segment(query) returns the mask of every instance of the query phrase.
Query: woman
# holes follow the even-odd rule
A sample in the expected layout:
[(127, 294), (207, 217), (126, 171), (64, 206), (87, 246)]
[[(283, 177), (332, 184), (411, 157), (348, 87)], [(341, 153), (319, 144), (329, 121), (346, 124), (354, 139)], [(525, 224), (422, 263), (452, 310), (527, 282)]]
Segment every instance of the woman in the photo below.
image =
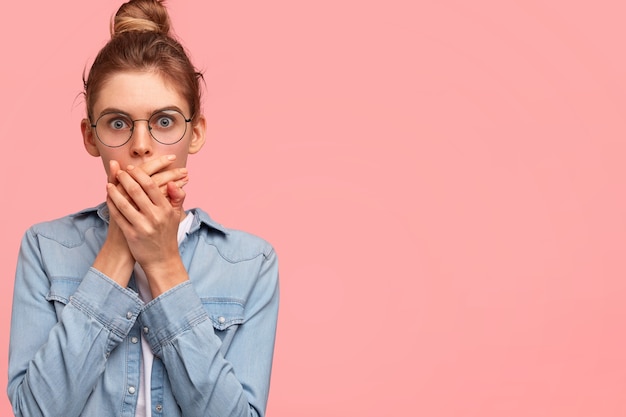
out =
[(205, 141), (205, 120), (200, 109), (199, 75), (178, 42), (170, 36), (170, 21), (166, 10), (159, 0), (131, 0), (119, 8), (112, 26), (112, 38), (99, 53), (85, 81), (86, 118), (80, 123), (85, 147), (90, 155), (101, 158), (108, 178), (106, 203), (53, 221), (35, 225), (26, 232), (21, 246), (16, 273), (11, 330), (8, 393), (16, 416), (264, 416), (268, 395), (278, 307), (278, 273), (276, 256), (271, 246), (260, 238), (216, 224), (202, 209), (183, 210), (187, 155), (199, 152)]

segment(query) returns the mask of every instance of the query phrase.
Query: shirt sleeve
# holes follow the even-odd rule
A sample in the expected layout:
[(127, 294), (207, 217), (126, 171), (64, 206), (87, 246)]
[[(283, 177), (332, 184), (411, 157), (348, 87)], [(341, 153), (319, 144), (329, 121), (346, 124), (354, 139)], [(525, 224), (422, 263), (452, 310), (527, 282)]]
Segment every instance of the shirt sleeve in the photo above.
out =
[(18, 258), (13, 298), (9, 355), (9, 372), (8, 393), (15, 416), (78, 416), (104, 369), (109, 352), (121, 342), (136, 321), (143, 304), (133, 292), (121, 287), (92, 267), (81, 280), (76, 290), (58, 316), (51, 296), (51, 284), (43, 263), (36, 234), (29, 230), (23, 238)]
[(276, 331), (279, 295), (277, 258), (273, 250), (267, 255), (258, 255), (264, 257), (245, 308), (245, 321), (238, 327), (226, 354), (221, 351), (221, 340), (216, 334), (212, 323), (190, 281), (182, 284), (159, 296), (146, 306), (140, 318), (144, 327), (143, 331), (153, 349), (154, 354), (160, 357), (167, 371), (173, 393), (184, 415), (234, 417), (252, 416), (264, 417), (268, 397)]

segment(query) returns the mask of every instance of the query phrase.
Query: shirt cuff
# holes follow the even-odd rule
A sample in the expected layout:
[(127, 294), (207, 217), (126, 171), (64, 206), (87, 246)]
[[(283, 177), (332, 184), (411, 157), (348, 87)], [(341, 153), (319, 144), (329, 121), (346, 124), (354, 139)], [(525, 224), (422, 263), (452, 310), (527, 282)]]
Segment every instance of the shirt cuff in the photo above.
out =
[(134, 324), (144, 304), (134, 292), (121, 286), (96, 269), (91, 267), (81, 282), (77, 290), (70, 298), (70, 303), (91, 318), (97, 321), (111, 331), (113, 337), (119, 342), (125, 338)]
[(186, 281), (157, 297), (145, 306), (139, 319), (142, 323), (143, 327), (142, 331), (152, 348), (154, 354), (159, 356), (163, 346), (169, 343), (182, 333), (200, 323), (210, 319), (190, 281)]

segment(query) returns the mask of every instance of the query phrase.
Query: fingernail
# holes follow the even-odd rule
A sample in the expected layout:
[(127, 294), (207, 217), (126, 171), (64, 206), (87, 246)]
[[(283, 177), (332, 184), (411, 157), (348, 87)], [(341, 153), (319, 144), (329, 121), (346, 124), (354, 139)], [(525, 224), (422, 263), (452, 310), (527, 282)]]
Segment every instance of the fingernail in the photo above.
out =
[(127, 168), (127, 170), (133, 170), (135, 167), (132, 165), (128, 165)]
[(168, 154), (167, 159), (171, 161), (176, 159), (176, 155), (169, 155)]
[(187, 174), (188, 172), (187, 168), (180, 168), (180, 171), (178, 171), (182, 174)]

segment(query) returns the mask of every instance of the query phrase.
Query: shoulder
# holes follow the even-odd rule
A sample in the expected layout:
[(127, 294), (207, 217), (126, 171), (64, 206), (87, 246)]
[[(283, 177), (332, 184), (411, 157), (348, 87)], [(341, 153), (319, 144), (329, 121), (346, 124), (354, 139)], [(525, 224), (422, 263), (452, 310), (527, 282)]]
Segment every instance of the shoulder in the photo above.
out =
[(34, 237), (48, 239), (69, 247), (80, 245), (84, 240), (85, 233), (94, 228), (106, 228), (106, 223), (102, 217), (102, 212), (106, 205), (102, 204), (98, 206), (89, 208), (55, 219), (34, 224), (28, 229), (27, 233)]
[(268, 241), (263, 238), (248, 232), (223, 226), (215, 221), (205, 212), (201, 209), (197, 208), (192, 210), (195, 217), (191, 232), (195, 230), (199, 230), (201, 234), (201, 238), (208, 244), (215, 246), (222, 257), (231, 262), (239, 262), (253, 259), (260, 256), (266, 258), (275, 257), (274, 248)]

